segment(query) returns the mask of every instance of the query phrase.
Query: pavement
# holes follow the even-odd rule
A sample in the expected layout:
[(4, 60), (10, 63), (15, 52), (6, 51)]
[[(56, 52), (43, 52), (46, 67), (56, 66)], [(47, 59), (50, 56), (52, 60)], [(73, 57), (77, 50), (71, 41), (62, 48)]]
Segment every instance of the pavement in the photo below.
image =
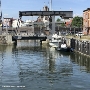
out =
[(87, 36), (80, 36), (82, 37), (78, 36), (65, 36), (66, 38), (73, 39), (71, 38), (83, 41), (90, 41), (90, 35), (85, 35)]

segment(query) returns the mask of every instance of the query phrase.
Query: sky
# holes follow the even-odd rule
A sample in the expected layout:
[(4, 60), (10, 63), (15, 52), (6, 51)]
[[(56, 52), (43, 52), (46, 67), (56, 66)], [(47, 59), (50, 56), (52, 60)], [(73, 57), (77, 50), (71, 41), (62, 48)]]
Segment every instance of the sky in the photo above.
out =
[[(11, 18), (12, 17), (16, 19), (20, 18), (19, 17), (19, 11), (37, 11), (42, 10), (44, 5), (46, 5), (50, 7), (50, 3), (49, 5), (50, 0), (1, 0), (1, 7), (2, 13), (2, 17), (7, 17)], [(90, 0), (52, 0), (52, 10), (57, 11), (57, 10), (60, 11), (58, 10), (63, 11), (73, 11), (73, 16), (82, 16), (83, 14), (83, 10), (88, 9), (86, 8), (90, 8)], [(29, 17), (25, 16), (27, 17), (22, 17), (23, 20), (29, 19), (36, 19), (36, 17), (31, 18), (33, 17), (29, 16)]]

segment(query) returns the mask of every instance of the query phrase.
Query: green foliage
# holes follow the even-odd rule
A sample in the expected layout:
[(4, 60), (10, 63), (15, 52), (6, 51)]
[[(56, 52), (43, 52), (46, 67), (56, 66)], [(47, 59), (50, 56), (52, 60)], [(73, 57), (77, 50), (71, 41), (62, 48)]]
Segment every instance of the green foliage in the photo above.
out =
[(73, 18), (71, 25), (74, 27), (74, 26), (77, 27), (82, 27), (83, 25), (83, 17), (79, 17), (77, 16)]
[(58, 18), (57, 19), (56, 21), (59, 22), (62, 20)]
[(66, 26), (64, 22), (60, 25), (63, 27), (65, 27)]

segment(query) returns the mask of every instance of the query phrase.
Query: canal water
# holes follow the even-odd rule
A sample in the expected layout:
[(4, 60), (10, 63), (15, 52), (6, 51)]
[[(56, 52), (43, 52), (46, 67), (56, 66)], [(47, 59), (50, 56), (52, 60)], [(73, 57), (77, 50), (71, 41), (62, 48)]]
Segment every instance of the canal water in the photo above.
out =
[(55, 50), (54, 48), (50, 48), (48, 45), (44, 45), (40, 46), (37, 41), (23, 41), (17, 43), (17, 46), (0, 46), (0, 90), (90, 90), (90, 58), (84, 56), (77, 53), (72, 53), (74, 52), (68, 53), (60, 52)]

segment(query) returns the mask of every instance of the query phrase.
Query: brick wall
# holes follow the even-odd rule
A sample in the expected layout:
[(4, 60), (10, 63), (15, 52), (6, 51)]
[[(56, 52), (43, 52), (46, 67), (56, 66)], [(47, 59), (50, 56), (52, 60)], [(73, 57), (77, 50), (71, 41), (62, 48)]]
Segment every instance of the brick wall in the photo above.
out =
[(90, 34), (90, 8), (88, 9), (83, 11), (83, 30), (84, 34)]

